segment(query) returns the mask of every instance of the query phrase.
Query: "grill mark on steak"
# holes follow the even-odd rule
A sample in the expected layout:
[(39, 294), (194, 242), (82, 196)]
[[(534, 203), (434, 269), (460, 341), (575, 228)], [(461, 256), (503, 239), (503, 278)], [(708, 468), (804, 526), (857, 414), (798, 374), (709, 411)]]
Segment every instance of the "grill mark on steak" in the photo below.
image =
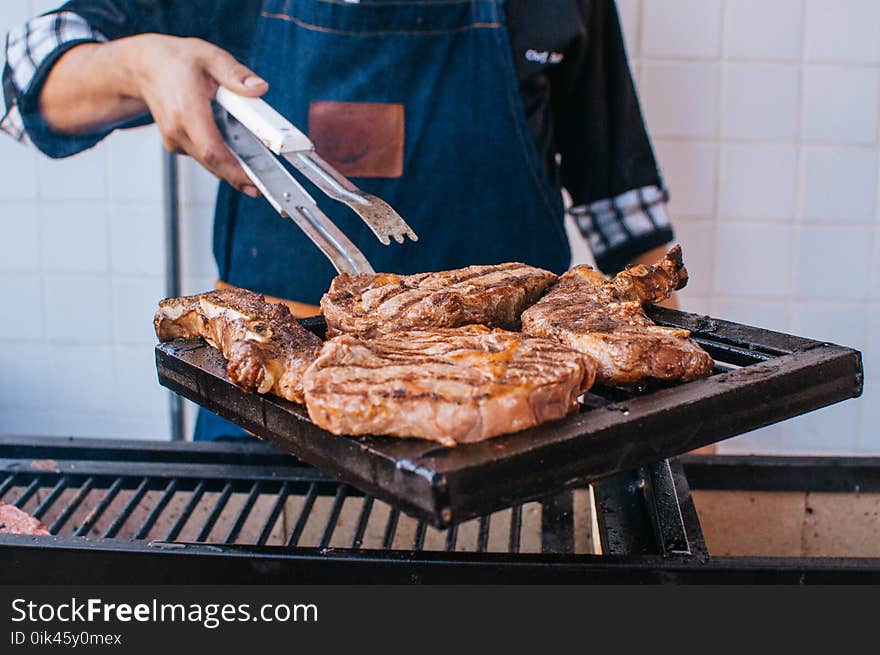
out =
[(683, 261), (680, 247), (676, 246), (665, 257), (652, 267), (637, 266), (626, 270), (609, 280), (588, 266), (578, 266), (562, 276), (542, 299), (522, 314), (523, 331), (530, 334), (554, 339), (593, 358), (598, 365), (597, 380), (603, 383), (618, 385), (633, 384), (649, 379), (686, 381), (710, 375), (714, 364), (711, 357), (689, 338), (690, 334), (687, 330), (657, 326), (644, 313), (642, 305), (662, 301), (686, 284), (688, 277)]
[[(479, 283), (488, 288), (495, 288), (505, 286), (509, 283), (510, 278), (516, 280), (530, 277), (527, 274), (535, 269), (524, 265), (502, 265), (497, 265), (496, 270), (489, 272), (478, 272), (471, 275), (467, 275), (459, 277), (454, 276), (450, 276), (449, 281), (451, 287), (460, 287), (468, 284), (475, 285)], [(485, 282), (481, 283), (480, 280), (491, 280), (497, 277), (501, 273), (506, 273), (505, 279), (495, 282), (489, 283)], [(524, 271), (526, 275), (517, 275), (516, 272)]]
[(508, 263), (491, 266), (473, 266), (458, 270), (405, 276), (383, 273), (371, 275), (338, 275), (320, 303), (328, 326), (328, 336), (347, 334), (369, 337), (398, 330), (428, 327), (457, 327), (470, 324), (482, 324), (490, 327), (519, 328), (519, 317), (523, 310), (538, 299), (547, 287), (556, 280), (556, 276), (548, 271), (517, 263)]
[(379, 305), (380, 310), (387, 304), (406, 295), (410, 296), (409, 300), (398, 305), (397, 308), (398, 313), (401, 313), (418, 303), (424, 300), (428, 294), (415, 289), (408, 290), (401, 293), (396, 293), (395, 290), (391, 289)]
[[(389, 366), (373, 366), (357, 365), (358, 371), (384, 371), (389, 375), (380, 376), (365, 374), (353, 373), (345, 379), (347, 384), (353, 387), (359, 384), (374, 384), (380, 379), (389, 381), (402, 382), (418, 380), (424, 377), (423, 373), (413, 371), (412, 366), (398, 363), (393, 359)], [(435, 369), (431, 375), (433, 381), (478, 381), (482, 379), (492, 379), (491, 371), (470, 370), (466, 373), (447, 373), (439, 372)], [(525, 376), (541, 373), (546, 367), (558, 364), (559, 359), (545, 359), (533, 364), (510, 364), (507, 372)], [(432, 365), (452, 369), (458, 368), (445, 362), (419, 359), (419, 365), (424, 366)], [(571, 356), (571, 351), (566, 351), (562, 356)]]
[(231, 381), (245, 390), (273, 394), (297, 403), (304, 403), (302, 380), (305, 370), (316, 358), (321, 346), (321, 340), (298, 323), (285, 305), (267, 302), (264, 296), (244, 289), (228, 289), (191, 296), (162, 300), (154, 319), (154, 324), (159, 341), (168, 341), (177, 338), (203, 338), (212, 346), (219, 349), (227, 362), (227, 373)]
[[(427, 279), (432, 280), (438, 275), (443, 275), (447, 283), (443, 286), (460, 286), (467, 282), (472, 282), (483, 277), (489, 277), (496, 275), (500, 272), (508, 272), (515, 270), (534, 271), (533, 267), (523, 264), (515, 262), (509, 262), (490, 266), (477, 266), (437, 273), (424, 273), (415, 275), (410, 277), (416, 279), (417, 283)], [(487, 268), (493, 269), (487, 271)]]
[(312, 422), (335, 434), (378, 434), (429, 439), (448, 446), (479, 441), (562, 417), (578, 409), (577, 398), (594, 380), (593, 362), (582, 355), (550, 341), (479, 326), (399, 331), (367, 340), (344, 334), (325, 343), (319, 357), (306, 373), (305, 385), (307, 405)]

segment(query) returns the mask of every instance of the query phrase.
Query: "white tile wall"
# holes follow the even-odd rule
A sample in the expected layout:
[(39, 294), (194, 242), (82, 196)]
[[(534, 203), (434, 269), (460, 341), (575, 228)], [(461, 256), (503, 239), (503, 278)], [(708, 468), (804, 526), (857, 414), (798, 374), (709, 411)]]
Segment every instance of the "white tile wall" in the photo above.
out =
[(714, 254), (715, 268), (714, 289), (727, 294), (764, 298), (769, 297), (783, 298), (789, 293), (788, 266), (790, 259), (788, 248), (782, 247), (790, 241), (792, 230), (788, 225), (737, 222), (733, 223), (722, 223), (717, 229)]
[[(880, 454), (880, 220), (878, 146), (880, 113), (880, 4), (875, 0), (618, 0), (624, 31), (658, 157), (672, 192), (671, 212), (693, 278), (679, 301), (687, 309), (863, 348), (867, 378), (865, 398), (724, 442), (725, 452), (803, 452)], [(5, 237), (0, 268), (0, 433), (168, 438), (167, 395), (155, 383), (150, 316), (163, 288), (160, 145), (153, 129), (117, 135), (94, 151), (67, 161), (53, 162), (0, 138), (0, 229)], [(217, 273), (211, 255), (211, 224), (216, 182), (191, 162), (182, 161), (184, 292), (199, 292), (213, 285)], [(8, 0), (0, 4), (0, 29), (4, 30), (36, 12), (53, 8), (59, 0)], [(580, 243), (574, 253), (579, 262), (590, 259)]]
[[(4, 298), (0, 306), (0, 338), (7, 342), (41, 340), (44, 335), (44, 307), (41, 282), (37, 276), (11, 273), (0, 276), (0, 297)], [(28, 311), (22, 312), (21, 307), (26, 307)], [(7, 347), (12, 348), (11, 344)]]
[(165, 288), (164, 278), (159, 276), (113, 276), (112, 289), (113, 322), (115, 342), (118, 344), (143, 346), (154, 342), (155, 335), (151, 321), (156, 308), (156, 301), (164, 296)]
[(719, 70), (716, 64), (696, 61), (645, 60), (641, 67), (641, 86), (643, 93), (654, 100), (644, 105), (644, 109), (651, 126), (653, 135), (657, 137), (708, 138), (716, 133), (719, 89)]
[(842, 455), (853, 455), (864, 454), (860, 449), (860, 421), (861, 408), (859, 402), (852, 401), (819, 410), (782, 424), (779, 451), (823, 455), (837, 454)]
[(683, 218), (676, 220), (675, 227), (677, 240), (688, 255), (687, 266), (690, 276), (688, 286), (690, 295), (709, 296), (712, 292), (712, 278), (714, 263), (713, 246), (716, 235), (713, 223), (707, 220), (693, 220)]
[(640, 5), (640, 0), (618, 0), (617, 5), (622, 27), (626, 38), (627, 50), (630, 56), (636, 56), (640, 52), (639, 35)]
[(797, 66), (786, 64), (748, 63), (727, 64), (724, 76), (721, 133), (723, 138), (742, 139), (791, 140), (797, 135), (800, 83), (800, 72)]
[(67, 272), (50, 274), (45, 277), (46, 330), (47, 336), (50, 342), (84, 344), (106, 344), (112, 340), (113, 328), (111, 321), (112, 307), (111, 278), (107, 275), (85, 274)]
[(4, 365), (0, 370), (0, 397), (4, 398), (4, 403), (18, 408), (37, 409), (41, 408), (43, 404), (42, 394), (34, 393), (35, 389), (45, 388), (49, 370), (48, 365), (49, 361), (47, 352), (44, 346), (38, 343), (19, 343), (13, 348), (8, 348), (8, 352), (4, 352)]
[[(723, 452), (880, 453), (880, 286), (878, 131), (880, 125), (880, 4), (875, 0), (728, 0), (718, 3), (626, 0), (623, 22), (629, 44), (634, 68), (641, 71), (640, 92), (659, 158), (672, 193), (671, 214), (694, 276), (681, 297), (681, 306), (782, 331), (789, 331), (865, 349), (866, 397), (723, 443)], [(711, 254), (693, 252), (709, 240)], [(696, 282), (705, 269), (712, 280)]]
[(668, 186), (675, 191), (670, 200), (670, 211), (677, 217), (707, 218), (714, 215), (716, 202), (718, 147), (715, 143), (692, 141), (675, 141), (655, 139), (656, 156), (662, 164), (664, 177)]
[(737, 437), (724, 442), (721, 447), (725, 454), (739, 454), (743, 455), (754, 454), (760, 454), (783, 451), (783, 432), (784, 424), (775, 424)]
[(725, 319), (749, 325), (754, 325), (784, 333), (787, 329), (788, 317), (787, 303), (779, 300), (767, 300), (749, 297), (722, 296), (718, 295), (713, 310), (716, 315)]
[(50, 435), (50, 420), (48, 412), (39, 409), (12, 407), (3, 409), (0, 413), (0, 432), (4, 435), (26, 436), (35, 435)]
[(63, 201), (104, 201), (108, 196), (108, 148), (95, 148), (77, 156), (75, 165), (71, 165), (70, 160), (54, 160), (38, 155), (38, 165), (39, 195), (41, 199)]
[(50, 411), (88, 413), (102, 414), (108, 411), (116, 383), (114, 372), (112, 346), (100, 344), (76, 345), (59, 344), (48, 346), (47, 384), (44, 390), (47, 394), (62, 401), (49, 406)]
[(857, 445), (859, 453), (876, 455), (880, 450), (880, 392), (880, 385), (871, 385), (866, 388), (864, 397), (861, 402), (861, 430), (860, 439)]
[(0, 178), (3, 182), (3, 196), (5, 200), (12, 199), (33, 200), (37, 199), (37, 168), (38, 156), (28, 151), (22, 152), (20, 147), (9, 139), (1, 139), (0, 144)]
[(0, 216), (0, 232), (9, 243), (15, 244), (15, 248), (5, 248), (0, 259), (0, 272), (33, 272), (39, 269), (40, 255), (39, 208), (35, 203), (27, 201), (4, 200), (4, 209)]
[[(880, 371), (880, 307), (876, 304), (872, 303), (867, 306), (867, 316), (865, 338), (864, 366), (868, 373), (876, 375), (875, 371)], [(880, 431), (880, 423), (876, 426)]]
[(861, 144), (876, 144), (878, 119), (877, 115), (879, 78), (877, 68), (850, 68), (842, 66), (808, 66), (805, 71), (803, 108), (802, 139), (806, 141)]
[(880, 63), (880, 4), (873, 0), (806, 0), (805, 49), (805, 56), (808, 61), (819, 61), (876, 64)]
[[(154, 337), (150, 326), (153, 309), (164, 290), (163, 227), (161, 209), (161, 147), (154, 130), (146, 129), (112, 136), (105, 145), (69, 160), (51, 161), (3, 137), (0, 143), (0, 229), (3, 236), (0, 257), (0, 429), (0, 434), (34, 434), (155, 438), (168, 438), (167, 395), (158, 385), (151, 360)], [(56, 7), (58, 0), (7, 0), (0, 4), (0, 29), (4, 33), (30, 16)]]
[[(45, 263), (46, 270), (51, 273), (85, 273), (106, 274), (110, 268), (109, 229), (108, 218), (103, 204), (82, 200), (47, 200), (39, 204), (39, 222), (42, 232), (42, 259)], [(82, 234), (87, 234), (89, 238), (83, 238)]]
[(808, 301), (795, 301), (792, 306), (791, 330), (800, 335), (819, 340), (837, 343), (863, 350), (866, 346), (866, 334), (867, 312), (863, 304)]
[(721, 0), (644, 0), (642, 11), (646, 28), (642, 33), (642, 55), (649, 57), (683, 57), (710, 58), (719, 56), (721, 44)]
[(784, 219), (792, 215), (795, 209), (797, 176), (797, 149), (792, 143), (751, 143), (727, 143), (722, 146), (721, 153), (719, 212), (722, 218), (767, 220)]
[(158, 276), (164, 274), (164, 262), (161, 255), (157, 257), (155, 253), (163, 253), (164, 229), (162, 206), (158, 205), (111, 205), (110, 216), (110, 253), (113, 272), (117, 274)]
[(870, 224), (876, 221), (876, 182), (878, 174), (877, 152), (872, 148), (850, 148), (819, 146), (805, 146), (801, 151), (803, 166), (802, 200), (803, 204), (803, 217), (805, 221)]
[(725, 54), (728, 59), (736, 58), (766, 60), (799, 60), (801, 55), (803, 8), (803, 0), (732, 0), (725, 3), (724, 34)]
[[(867, 296), (870, 262), (873, 246), (872, 232), (867, 229), (854, 228), (805, 226), (801, 229), (797, 245), (797, 266), (795, 272), (797, 297), (815, 300), (833, 299), (864, 300)], [(846, 253), (846, 255), (830, 258), (828, 253)]]

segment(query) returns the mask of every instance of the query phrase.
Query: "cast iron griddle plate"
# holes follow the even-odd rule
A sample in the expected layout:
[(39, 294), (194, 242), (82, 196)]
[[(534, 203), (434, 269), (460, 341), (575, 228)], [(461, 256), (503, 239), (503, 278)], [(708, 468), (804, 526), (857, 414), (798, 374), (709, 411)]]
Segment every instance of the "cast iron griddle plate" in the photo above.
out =
[[(156, 360), (160, 383), (325, 472), (438, 527), (442, 527), (666, 458), (862, 394), (861, 353), (851, 349), (668, 309), (652, 308), (649, 312), (657, 323), (689, 329), (718, 364), (712, 377), (690, 383), (639, 390), (596, 388), (588, 394), (580, 413), (550, 424), (480, 443), (448, 449), (432, 442), (381, 437), (338, 437), (311, 424), (305, 407), (275, 397), (243, 392), (228, 380), (221, 353), (199, 341), (174, 341), (156, 346)], [(322, 335), (323, 319), (304, 320), (304, 326)]]

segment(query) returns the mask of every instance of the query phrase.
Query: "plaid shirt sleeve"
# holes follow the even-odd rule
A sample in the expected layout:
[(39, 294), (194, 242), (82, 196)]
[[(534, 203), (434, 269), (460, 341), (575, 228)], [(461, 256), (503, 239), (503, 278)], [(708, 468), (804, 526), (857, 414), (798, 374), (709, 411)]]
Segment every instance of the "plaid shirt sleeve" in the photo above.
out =
[(59, 12), (40, 16), (10, 31), (6, 37), (5, 52), (6, 59), (2, 75), (2, 97), (0, 101), (0, 130), (22, 143), (32, 143), (51, 158), (69, 156), (93, 146), (110, 132), (82, 135), (64, 135), (53, 132), (40, 116), (38, 105), (39, 90), (54, 63), (71, 48), (82, 43), (102, 42), (108, 39), (92, 28), (84, 18), (73, 12)]
[(615, 274), (638, 257), (673, 240), (674, 236), (666, 210), (668, 195), (642, 114), (640, 101), (631, 70), (619, 17), (614, 0), (578, 0), (586, 26), (584, 36), (573, 44), (558, 72), (561, 76), (555, 88), (554, 129), (561, 157), (560, 166), (562, 186), (569, 192), (575, 206), (570, 212), (591, 247), (598, 267), (606, 274)]
[(615, 197), (573, 207), (569, 211), (590, 246), (599, 268), (605, 272), (615, 272), (621, 270), (631, 261), (643, 253), (672, 241), (674, 236), (667, 213), (668, 191), (664, 188), (651, 185), (628, 191)]

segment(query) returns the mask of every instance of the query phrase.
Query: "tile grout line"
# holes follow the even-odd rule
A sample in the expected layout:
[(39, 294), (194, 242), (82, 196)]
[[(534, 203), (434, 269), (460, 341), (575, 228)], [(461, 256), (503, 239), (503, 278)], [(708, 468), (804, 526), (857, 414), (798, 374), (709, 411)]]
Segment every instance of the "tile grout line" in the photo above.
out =
[[(720, 14), (719, 25), (719, 68), (716, 83), (716, 90), (717, 103), (715, 109), (715, 144), (713, 213), (711, 231), (711, 237), (713, 246), (714, 260), (717, 261), (720, 247), (719, 240), (721, 205), (721, 196), (723, 171), (724, 145), (722, 141), (722, 115), (726, 97), (725, 88), (725, 83), (727, 75), (726, 67), (723, 63), (728, 49), (726, 23), (728, 19), (728, 5), (727, 0), (721, 0), (719, 7)], [(713, 265), (712, 278), (709, 286), (710, 292), (710, 301), (708, 310), (712, 315), (716, 315), (718, 310), (718, 279), (719, 275), (717, 266)]]
[(654, 63), (668, 64), (709, 63), (723, 61), (739, 65), (767, 65), (794, 66), (805, 65), (816, 68), (850, 70), (871, 70), (880, 71), (880, 62), (862, 62), (854, 60), (850, 61), (842, 60), (838, 61), (830, 60), (813, 60), (802, 58), (729, 56), (728, 54), (723, 57), (715, 56), (684, 56), (648, 55), (644, 57)]
[[(719, 143), (734, 145), (747, 145), (770, 146), (791, 143), (792, 137), (768, 138), (742, 137), (731, 137), (725, 136), (718, 139), (708, 137), (686, 136), (660, 132), (656, 137), (656, 142), (699, 144), (705, 145)], [(877, 147), (875, 141), (840, 141), (818, 139), (802, 138), (797, 141), (806, 146), (817, 149), (831, 149), (865, 151), (875, 151)], [(798, 115), (794, 119), (798, 121)]]
[[(795, 211), (791, 221), (788, 248), (789, 261), (787, 273), (788, 277), (787, 286), (792, 293), (797, 287), (798, 251), (801, 237), (800, 220), (802, 209), (803, 181), (803, 168), (802, 143), (804, 127), (806, 74), (807, 70), (804, 64), (806, 53), (806, 35), (807, 11), (806, 0), (800, 0), (800, 6), (802, 18), (802, 26), (800, 37), (798, 101), (797, 105), (796, 158), (796, 188)], [(794, 324), (795, 303), (790, 297), (784, 301), (786, 316), (786, 331), (790, 333)], [(779, 438), (781, 450), (785, 450), (791, 440), (790, 434), (791, 426), (782, 425)], [(803, 542), (803, 532), (801, 536)]]
[[(880, 213), (880, 148), (875, 154), (876, 169), (875, 174), (875, 187), (873, 212), (874, 226), (871, 232), (871, 251), (866, 283), (867, 297), (863, 302), (865, 309), (863, 320), (864, 349), (880, 347), (871, 333), (871, 319), (872, 299), (877, 298), (877, 290), (872, 288), (872, 281), (874, 281), (874, 274), (880, 264), (880, 245), (878, 245), (878, 235), (877, 220)], [(867, 431), (869, 427), (866, 423), (868, 402), (863, 401), (857, 419), (858, 432), (856, 446), (859, 451), (867, 451), (866, 446)], [(864, 371), (866, 380), (871, 380), (871, 371)], [(880, 140), (880, 121), (878, 121), (878, 140)]]
[[(805, 0), (800, 0), (802, 27), (800, 34), (800, 56), (798, 64), (798, 78), (796, 126), (796, 192), (794, 212), (789, 239), (788, 250), (789, 256), (788, 287), (792, 297), (797, 287), (797, 272), (799, 267), (798, 256), (798, 248), (801, 236), (801, 225), (804, 203), (804, 192), (805, 170), (803, 148), (804, 115), (806, 110), (805, 103), (806, 69), (804, 62), (806, 55), (806, 37), (807, 9)], [(791, 297), (785, 301), (786, 321), (786, 330), (791, 331), (794, 321), (794, 302)]]

